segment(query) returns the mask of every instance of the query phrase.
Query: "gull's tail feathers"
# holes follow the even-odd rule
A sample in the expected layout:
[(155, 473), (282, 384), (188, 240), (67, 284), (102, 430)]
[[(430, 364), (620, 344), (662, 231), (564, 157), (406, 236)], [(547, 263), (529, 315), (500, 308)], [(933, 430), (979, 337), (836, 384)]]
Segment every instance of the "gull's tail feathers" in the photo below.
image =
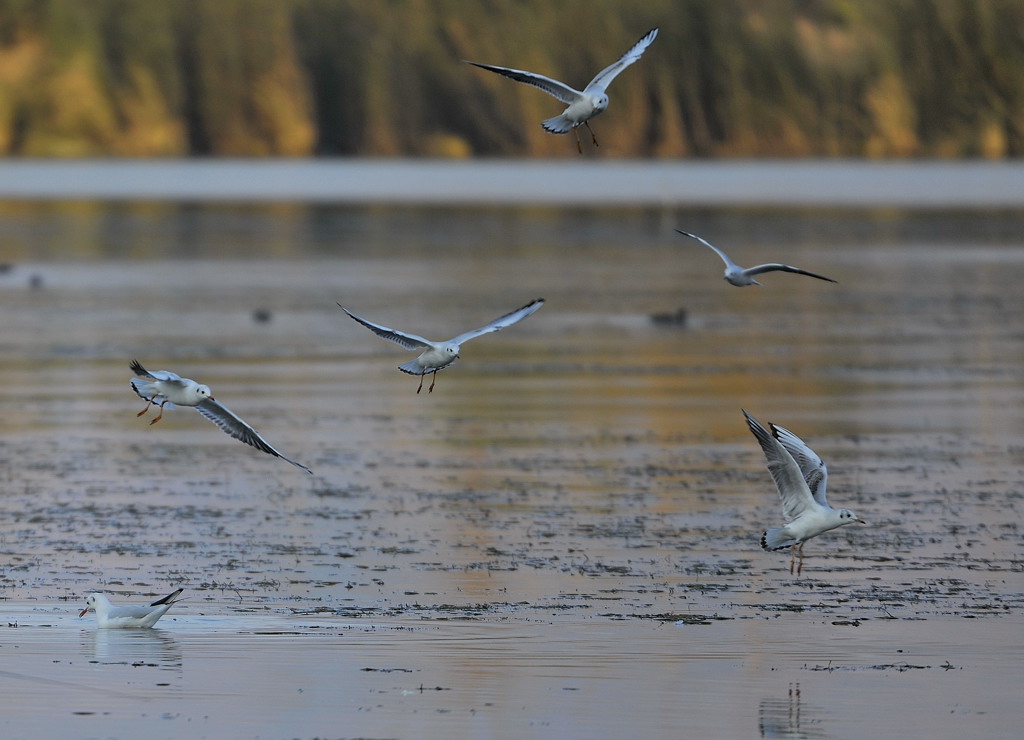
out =
[(426, 374), (426, 372), (416, 359), (410, 361), (398, 366), (399, 370), (405, 373), (418, 376)]
[(797, 540), (788, 534), (785, 527), (769, 528), (761, 535), (761, 545), (763, 549), (771, 551), (784, 549), (793, 545), (797, 544)]
[(563, 134), (567, 133), (573, 129), (574, 125), (564, 114), (544, 120), (541, 125), (547, 132), (555, 134)]

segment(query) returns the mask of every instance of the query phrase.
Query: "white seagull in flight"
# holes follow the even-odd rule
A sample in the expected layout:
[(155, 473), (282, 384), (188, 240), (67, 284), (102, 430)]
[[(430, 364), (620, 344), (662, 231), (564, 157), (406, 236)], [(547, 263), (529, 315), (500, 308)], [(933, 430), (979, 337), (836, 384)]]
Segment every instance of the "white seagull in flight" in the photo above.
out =
[(312, 475), (310, 469), (284, 456), (261, 437), (259, 433), (243, 420), (213, 398), (210, 388), (169, 371), (148, 372), (137, 360), (133, 360), (129, 368), (144, 381), (136, 378), (131, 381), (131, 387), (140, 398), (147, 401), (147, 406), (136, 415), (143, 416), (154, 403), (160, 407), (159, 414), (150, 421), (151, 425), (161, 421), (165, 404), (193, 407), (202, 415), (218, 426), (222, 431), (252, 447), (284, 460)]
[(353, 319), (383, 338), (392, 341), (409, 350), (426, 350), (415, 359), (398, 366), (399, 370), (408, 374), (421, 376), (417, 394), (422, 390), (424, 376), (430, 373), (434, 376), (428, 389), (428, 393), (433, 391), (437, 371), (451, 365), (460, 355), (461, 345), (470, 340), (485, 334), (498, 331), (516, 323), (538, 310), (545, 303), (544, 299), (536, 299), (518, 309), (498, 318), (481, 328), (463, 333), (450, 340), (441, 342), (433, 342), (417, 335), (410, 334), (376, 324), (357, 316), (339, 303), (338, 305)]
[(770, 528), (762, 533), (761, 545), (764, 550), (778, 550), (791, 547), (790, 573), (793, 574), (794, 560), (799, 553), (800, 559), (797, 575), (802, 572), (803, 546), (807, 540), (832, 529), (851, 523), (866, 523), (848, 509), (834, 509), (827, 503), (826, 490), (828, 473), (825, 463), (798, 436), (783, 428), (770, 423), (771, 434), (755, 419), (743, 410), (744, 416), (751, 431), (757, 439), (767, 460), (767, 466), (779, 492), (783, 507), (783, 514), (788, 523), (784, 527)]
[(156, 623), (177, 601), (183, 589), (179, 588), (174, 592), (152, 603), (148, 606), (113, 606), (106, 595), (99, 593), (93, 593), (87, 597), (85, 607), (79, 614), (80, 618), (90, 611), (95, 611), (98, 627), (108, 629), (152, 628)]
[(780, 271), (799, 274), (830, 282), (837, 283), (833, 279), (791, 266), (779, 263), (768, 263), (745, 269), (734, 263), (723, 251), (697, 235), (676, 229), (678, 233), (696, 240), (710, 248), (722, 259), (726, 266), (724, 273), (724, 279), (732, 285), (739, 287), (762, 284), (755, 280), (754, 276), (769, 272)]
[(552, 78), (526, 71), (468, 61), (466, 63), (497, 73), (519, 82), (537, 87), (568, 106), (562, 114), (542, 122), (542, 127), (550, 133), (563, 134), (573, 130), (576, 135), (579, 153), (583, 152), (577, 129), (579, 125), (586, 125), (591, 134), (594, 146), (599, 145), (588, 121), (605, 110), (609, 103), (607, 88), (622, 71), (639, 59), (658, 34), (659, 28), (654, 28), (649, 31), (618, 60), (597, 74), (582, 92)]

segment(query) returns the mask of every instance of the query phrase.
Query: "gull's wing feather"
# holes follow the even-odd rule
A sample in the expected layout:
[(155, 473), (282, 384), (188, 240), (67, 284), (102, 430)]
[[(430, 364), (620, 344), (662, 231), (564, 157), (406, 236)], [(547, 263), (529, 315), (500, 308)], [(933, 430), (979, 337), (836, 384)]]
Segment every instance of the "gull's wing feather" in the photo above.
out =
[(751, 276), (774, 271), (780, 271), (799, 274), (830, 282), (836, 283), (836, 280), (795, 267), (779, 263), (768, 263), (746, 269), (745, 273)]
[(485, 334), (499, 331), (518, 322), (536, 311), (544, 305), (544, 299), (535, 299), (524, 306), (498, 318), (481, 328), (464, 333), (452, 339), (451, 343), (460, 345), (469, 340)]
[(618, 60), (597, 74), (587, 86), (586, 92), (595, 88), (606, 89), (619, 73), (640, 59), (647, 47), (651, 44), (658, 34), (659, 28), (653, 28), (641, 38)]
[(107, 620), (128, 619), (135, 619), (142, 620), (151, 614), (155, 609), (151, 606), (144, 606), (126, 605), (124, 606), (112, 606), (107, 613)]
[(727, 268), (737, 267), (737, 265), (721, 250), (701, 237), (694, 234), (676, 229), (676, 232), (696, 240), (713, 250), (723, 261)]
[(505, 76), (518, 82), (530, 85), (538, 88), (566, 104), (571, 104), (582, 94), (573, 88), (561, 82), (545, 76), (526, 71), (492, 65), (485, 64), (464, 60), (468, 64)]
[(154, 380), (157, 380), (158, 378), (145, 369), (138, 361), (133, 359), (130, 365), (130, 368), (136, 376), (143, 377)]
[(146, 378), (150, 380), (166, 382), (181, 386), (185, 385), (180, 376), (173, 372), (164, 370), (152, 372), (145, 369), (137, 360), (133, 360), (130, 366), (130, 368), (136, 376)]
[(412, 350), (417, 349), (426, 349), (432, 347), (433, 343), (426, 339), (417, 335), (402, 332), (373, 323), (354, 314), (339, 303), (339, 307), (354, 320), (368, 328), (382, 338), (392, 341), (406, 349)]
[(783, 446), (796, 462), (814, 499), (823, 506), (828, 506), (826, 495), (828, 476), (827, 466), (819, 456), (802, 440), (796, 435), (784, 428), (770, 423), (771, 430), (774, 436)]
[(150, 604), (150, 607), (160, 606), (164, 604), (171, 604), (175, 603), (177, 597), (183, 592), (183, 588), (179, 588), (174, 592), (155, 601)]
[(761, 447), (766, 459), (768, 469), (778, 489), (783, 506), (783, 514), (787, 521), (792, 521), (808, 510), (814, 509), (817, 505), (797, 463), (782, 444), (755, 419), (743, 410), (748, 425)]
[(227, 434), (259, 450), (280, 458), (305, 471), (312, 474), (310, 469), (286, 457), (264, 440), (257, 431), (223, 405), (211, 398), (207, 398), (195, 407), (198, 412), (211, 421)]

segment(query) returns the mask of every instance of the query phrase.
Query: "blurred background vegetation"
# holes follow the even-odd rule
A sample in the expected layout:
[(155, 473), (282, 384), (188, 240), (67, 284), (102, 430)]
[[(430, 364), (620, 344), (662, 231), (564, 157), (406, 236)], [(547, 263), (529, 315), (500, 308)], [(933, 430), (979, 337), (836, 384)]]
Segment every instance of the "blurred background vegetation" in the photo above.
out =
[(573, 139), (544, 133), (539, 123), (563, 107), (543, 92), (459, 62), (466, 59), (545, 73), (580, 88), (654, 25), (662, 32), (643, 58), (612, 85), (610, 110), (593, 122), (602, 147), (587, 154), (646, 157), (1016, 157), (1024, 153), (1024, 2), (1017, 0), (344, 0), (0, 0), (0, 154), (11, 156), (461, 156), (484, 155), (577, 156)]

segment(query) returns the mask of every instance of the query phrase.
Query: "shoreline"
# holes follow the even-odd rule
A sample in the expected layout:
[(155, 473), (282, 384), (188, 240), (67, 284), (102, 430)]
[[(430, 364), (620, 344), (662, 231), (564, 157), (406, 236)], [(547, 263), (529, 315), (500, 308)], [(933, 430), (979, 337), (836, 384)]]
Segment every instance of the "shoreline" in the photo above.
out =
[(900, 207), (982, 209), (1024, 208), (1024, 163), (1000, 161), (728, 160), (724, 161), (688, 160), (478, 160), (338, 159), (69, 160), (7, 159), (0, 163), (0, 199), (31, 201), (75, 200), (384, 203), (420, 205), (627, 206)]

